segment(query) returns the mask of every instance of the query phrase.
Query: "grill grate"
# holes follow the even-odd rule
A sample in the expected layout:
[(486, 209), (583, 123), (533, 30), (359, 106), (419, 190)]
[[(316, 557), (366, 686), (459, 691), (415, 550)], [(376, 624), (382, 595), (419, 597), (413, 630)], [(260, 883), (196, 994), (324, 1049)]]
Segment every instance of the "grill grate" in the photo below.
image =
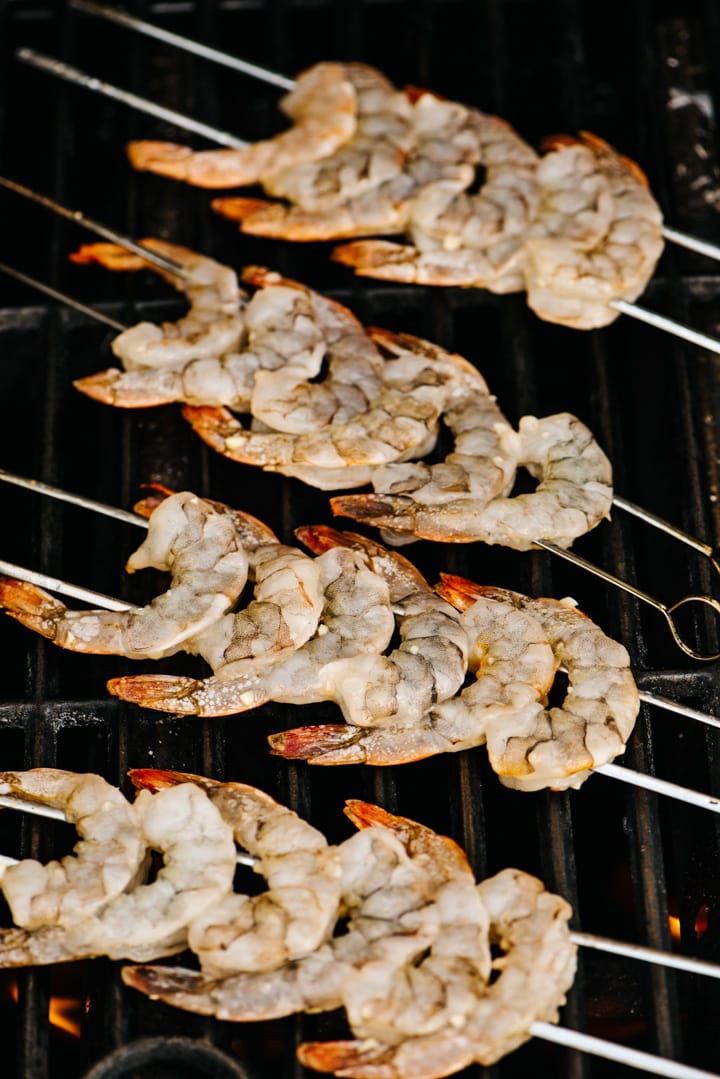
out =
[[(238, 266), (257, 261), (331, 293), (368, 322), (418, 334), (460, 351), (479, 365), (509, 418), (573, 410), (593, 429), (614, 462), (617, 491), (712, 542), (719, 539), (717, 458), (720, 361), (623, 319), (601, 332), (585, 335), (538, 322), (519, 297), (393, 287), (353, 280), (327, 260), (329, 245), (306, 248), (242, 237), (208, 211), (208, 194), (129, 170), (120, 147), (130, 137), (177, 138), (177, 132), (22, 68), (12, 56), (18, 44), (52, 53), (130, 89), (252, 139), (280, 128), (275, 91), (137, 39), (54, 4), (0, 1), (0, 170), (134, 236), (160, 234)], [(120, 784), (128, 767), (171, 767), (251, 782), (290, 804), (336, 841), (349, 834), (340, 808), (348, 796), (375, 801), (453, 835), (468, 851), (478, 877), (512, 864), (538, 875), (572, 902), (582, 929), (669, 948), (668, 912), (680, 919), (683, 952), (720, 960), (719, 850), (716, 818), (594, 776), (579, 793), (520, 795), (499, 787), (481, 750), (396, 769), (311, 769), (269, 757), (264, 738), (272, 731), (310, 721), (310, 711), (270, 705), (244, 719), (172, 720), (106, 698), (106, 678), (140, 669), (124, 660), (62, 653), (5, 619), (0, 621), (0, 757), (3, 769), (47, 765), (98, 771)], [(720, 240), (720, 196), (713, 108), (720, 102), (720, 80), (710, 58), (720, 55), (720, 16), (712, 3), (642, 0), (607, 3), (441, 0), (229, 0), (223, 3), (132, 3), (136, 14), (288, 73), (326, 57), (367, 59), (399, 82), (421, 84), (504, 115), (534, 144), (548, 131), (594, 130), (642, 163), (672, 225)], [(245, 506), (289, 540), (294, 525), (329, 520), (326, 495), (209, 455), (173, 408), (124, 415), (77, 395), (70, 381), (106, 365), (108, 333), (73, 312), (38, 305), (20, 284), (0, 283), (0, 465), (126, 508), (143, 482), (158, 481)], [(108, 1054), (127, 1050), (135, 1075), (181, 1074), (169, 1040), (180, 1034), (208, 1041), (263, 1079), (307, 1076), (293, 1058), (297, 1041), (344, 1034), (336, 1014), (243, 1027), (176, 1012), (121, 988), (118, 964), (99, 961), (0, 977), (0, 1027), (9, 1068), (18, 1079), (81, 1076)], [(628, 646), (642, 687), (720, 715), (718, 670), (680, 657), (658, 615), (546, 555), (419, 543), (410, 552), (432, 581), (442, 569), (538, 595), (574, 595), (587, 613)], [(654, 974), (623, 961), (585, 956), (564, 1016), (567, 1024), (719, 1071), (718, 988), (687, 975)], [(2, 556), (136, 602), (154, 593), (152, 574), (128, 579), (120, 568), (137, 542), (137, 531), (13, 489), (2, 489)], [(123, 322), (177, 316), (181, 308), (151, 274), (117, 276), (68, 264), (66, 254), (85, 238), (73, 227), (2, 192), (3, 260), (93, 303)], [(583, 555), (668, 602), (690, 591), (711, 591), (710, 570), (655, 533), (619, 513), (576, 545)], [(720, 795), (717, 736), (645, 708), (627, 755), (627, 764)], [(642, 302), (717, 335), (720, 276), (699, 257), (668, 250)], [(533, 1042), (491, 1069), (470, 1068), (462, 1075), (505, 1079), (530, 1074), (602, 1079), (624, 1070)], [(13, 855), (58, 856), (72, 843), (65, 827), (1, 816), (0, 850)], [(79, 1039), (47, 1022), (50, 996), (78, 1000)], [(168, 1057), (145, 1064), (129, 1052), (139, 1039), (168, 1038)], [(157, 670), (190, 671), (183, 658), (163, 661)], [(316, 708), (313, 721), (337, 718), (330, 705)]]

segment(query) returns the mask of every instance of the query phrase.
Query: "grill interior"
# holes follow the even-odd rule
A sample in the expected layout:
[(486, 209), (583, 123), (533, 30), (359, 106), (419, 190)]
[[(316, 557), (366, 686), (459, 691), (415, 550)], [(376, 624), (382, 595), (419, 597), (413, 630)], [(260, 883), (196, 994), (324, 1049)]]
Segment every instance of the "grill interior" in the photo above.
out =
[[(519, 296), (493, 297), (478, 291), (415, 289), (363, 281), (328, 261), (330, 245), (302, 246), (243, 237), (209, 210), (209, 193), (130, 170), (121, 147), (132, 136), (191, 141), (175, 129), (23, 67), (13, 55), (24, 44), (251, 140), (282, 129), (275, 90), (52, 4), (4, 1), (0, 6), (0, 170), (134, 237), (160, 235), (233, 265), (264, 264), (337, 297), (368, 323), (417, 334), (460, 352), (479, 366), (509, 419), (569, 410), (590, 426), (614, 463), (616, 491), (713, 544), (718, 540), (717, 459), (720, 360), (622, 316), (606, 330), (585, 334), (539, 322)], [(351, 833), (341, 811), (345, 797), (366, 798), (452, 835), (468, 851), (478, 878), (512, 864), (537, 875), (572, 903), (581, 929), (670, 949), (669, 914), (679, 920), (682, 952), (720, 961), (719, 860), (716, 817), (595, 776), (578, 793), (522, 795), (500, 787), (481, 749), (393, 769), (312, 769), (269, 757), (265, 736), (284, 727), (338, 719), (334, 705), (297, 709), (271, 704), (243, 718), (181, 720), (123, 705), (104, 692), (107, 678), (150, 668), (127, 660), (64, 653), (8, 620), (0, 618), (0, 760), (6, 769), (48, 765), (101, 773), (127, 790), (126, 769), (154, 765), (250, 782), (290, 805), (337, 842)], [(421, 85), (504, 116), (535, 146), (548, 133), (591, 130), (640, 162), (672, 226), (720, 241), (720, 182), (716, 152), (720, 13), (712, 2), (609, 0), (605, 3), (447, 0), (228, 0), (222, 3), (131, 3), (140, 16), (290, 75), (324, 58), (365, 60), (399, 83)], [(71, 380), (109, 365), (111, 331), (2, 277), (0, 284), (0, 466), (129, 509), (145, 481), (195, 490), (254, 512), (289, 542), (295, 525), (330, 521), (326, 494), (221, 459), (200, 445), (174, 407), (122, 414), (77, 394)], [(0, 976), (0, 1026), (9, 1074), (29, 1079), (62, 1076), (104, 1075), (233, 1075), (244, 1065), (256, 1079), (310, 1075), (294, 1061), (297, 1041), (345, 1035), (336, 1013), (247, 1026), (210, 1021), (152, 1003), (120, 985), (120, 963), (98, 961)], [(720, 715), (718, 664), (699, 664), (680, 654), (658, 612), (545, 554), (421, 542), (406, 551), (432, 581), (443, 570), (536, 595), (574, 596), (589, 616), (629, 647), (640, 687)], [(586, 953), (563, 1017), (567, 1025), (718, 1071), (717, 983)], [(3, 486), (2, 557), (136, 603), (160, 590), (161, 576), (123, 574), (124, 561), (139, 541), (136, 529)], [(177, 317), (185, 308), (151, 272), (125, 275), (70, 265), (66, 255), (89, 237), (75, 226), (2, 191), (3, 259), (126, 322)], [(667, 603), (717, 586), (702, 559), (619, 512), (575, 545), (577, 552)], [(717, 734), (645, 706), (623, 762), (720, 796)], [(641, 303), (719, 335), (715, 264), (677, 249), (667, 250)], [(625, 1069), (534, 1041), (488, 1070), (494, 1078), (546, 1073), (578, 1079), (626, 1074)], [(74, 841), (66, 827), (5, 814), (0, 817), (0, 852), (45, 858), (66, 853)], [(47, 1022), (50, 996), (69, 999), (79, 1038)], [(152, 668), (190, 675), (204, 670), (182, 655)], [(717, 649), (717, 626), (700, 622), (694, 630)], [(186, 1053), (175, 1054), (179, 1035), (194, 1039)], [(209, 1048), (199, 1063), (192, 1049), (199, 1040)]]

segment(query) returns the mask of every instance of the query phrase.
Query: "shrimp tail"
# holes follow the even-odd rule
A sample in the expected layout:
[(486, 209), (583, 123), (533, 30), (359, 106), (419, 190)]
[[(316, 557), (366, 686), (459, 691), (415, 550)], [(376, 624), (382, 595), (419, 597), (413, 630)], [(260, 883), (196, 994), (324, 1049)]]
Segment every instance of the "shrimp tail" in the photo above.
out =
[(53, 641), (56, 637), (58, 620), (66, 611), (66, 606), (33, 584), (22, 582), (10, 577), (0, 577), (0, 605), (8, 615), (27, 627)]
[(323, 1073), (331, 1073), (341, 1077), (352, 1077), (352, 1079), (397, 1079), (398, 1074), (391, 1060), (382, 1061), (387, 1051), (387, 1047), (378, 1043), (372, 1038), (365, 1041), (348, 1040), (331, 1042), (316, 1042), (302, 1043), (297, 1050), (297, 1058), (302, 1065)]
[(69, 255), (70, 260), (77, 265), (98, 264), (113, 271), (134, 271), (143, 269), (147, 267), (147, 263), (138, 255), (133, 254), (117, 244), (106, 242), (82, 244), (77, 250)]
[(193, 695), (202, 689), (202, 683), (188, 677), (168, 675), (139, 675), (137, 676), (125, 676), (112, 679), (107, 683), (107, 689), (113, 695), (119, 698), (151, 709), (182, 714), (200, 714), (200, 706), (193, 700)]
[(243, 433), (242, 425), (237, 421), (229, 410), (223, 407), (201, 406), (195, 406), (185, 405), (182, 410), (183, 418), (189, 422), (194, 432), (208, 445), (217, 452), (227, 456), (231, 455), (227, 445), (227, 438)]
[(503, 592), (490, 586), (483, 586), (457, 575), (440, 573), (441, 582), (434, 590), (458, 610), (465, 611), (475, 603), (478, 598), (485, 596), (492, 599), (494, 593)]
[(413, 532), (415, 528), (416, 505), (412, 498), (404, 496), (391, 497), (377, 494), (368, 493), (356, 495), (337, 496), (330, 499), (330, 509), (335, 516), (344, 516), (379, 527), (405, 532)]
[(122, 967), (121, 976), (124, 984), (141, 992), (153, 1000), (159, 1000), (179, 1008), (207, 1015), (213, 1015), (215, 1010), (212, 998), (206, 991), (207, 979), (197, 971), (176, 967), (144, 965)]
[(323, 724), (298, 728), (270, 735), (268, 739), (272, 753), (290, 759), (301, 759), (315, 765), (339, 765), (360, 763), (377, 766), (387, 766), (409, 763), (448, 751), (448, 743), (433, 731), (409, 727), (370, 728), (347, 725)]
[(366, 241), (361, 240), (337, 246), (333, 251), (331, 257), (333, 261), (352, 267), (357, 275), (408, 283), (422, 283), (420, 268), (417, 263), (417, 249), (412, 246), (383, 241), (370, 240)]

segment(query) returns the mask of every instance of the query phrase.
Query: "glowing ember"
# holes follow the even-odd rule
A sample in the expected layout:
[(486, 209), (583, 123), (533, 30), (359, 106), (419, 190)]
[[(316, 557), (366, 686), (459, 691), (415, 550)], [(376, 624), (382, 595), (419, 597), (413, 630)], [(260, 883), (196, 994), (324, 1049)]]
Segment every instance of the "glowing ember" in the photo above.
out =
[(673, 940), (679, 942), (681, 939), (681, 929), (679, 916), (669, 915), (668, 918), (670, 933)]
[(708, 919), (709, 911), (707, 904), (700, 907), (695, 920), (694, 927), (695, 934), (698, 939), (702, 938), (706, 931), (707, 931), (709, 918)]
[(75, 1037), (80, 1037), (81, 1031), (80, 1020), (83, 1007), (83, 1003), (75, 998), (57, 997), (51, 997), (49, 1007), (48, 1017), (51, 1025)]

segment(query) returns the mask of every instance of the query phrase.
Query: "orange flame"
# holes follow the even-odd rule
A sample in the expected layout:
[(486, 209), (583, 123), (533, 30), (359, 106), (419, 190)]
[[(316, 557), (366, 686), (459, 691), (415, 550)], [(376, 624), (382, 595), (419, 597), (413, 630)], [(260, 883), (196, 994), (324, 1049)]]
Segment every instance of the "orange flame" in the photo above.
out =
[(681, 939), (681, 931), (680, 918), (673, 915), (669, 915), (668, 918), (670, 933), (673, 940), (679, 942)]
[(83, 1003), (75, 998), (51, 997), (49, 1005), (48, 1019), (51, 1025), (75, 1037), (80, 1037), (81, 1031), (80, 1016), (82, 1011)]

